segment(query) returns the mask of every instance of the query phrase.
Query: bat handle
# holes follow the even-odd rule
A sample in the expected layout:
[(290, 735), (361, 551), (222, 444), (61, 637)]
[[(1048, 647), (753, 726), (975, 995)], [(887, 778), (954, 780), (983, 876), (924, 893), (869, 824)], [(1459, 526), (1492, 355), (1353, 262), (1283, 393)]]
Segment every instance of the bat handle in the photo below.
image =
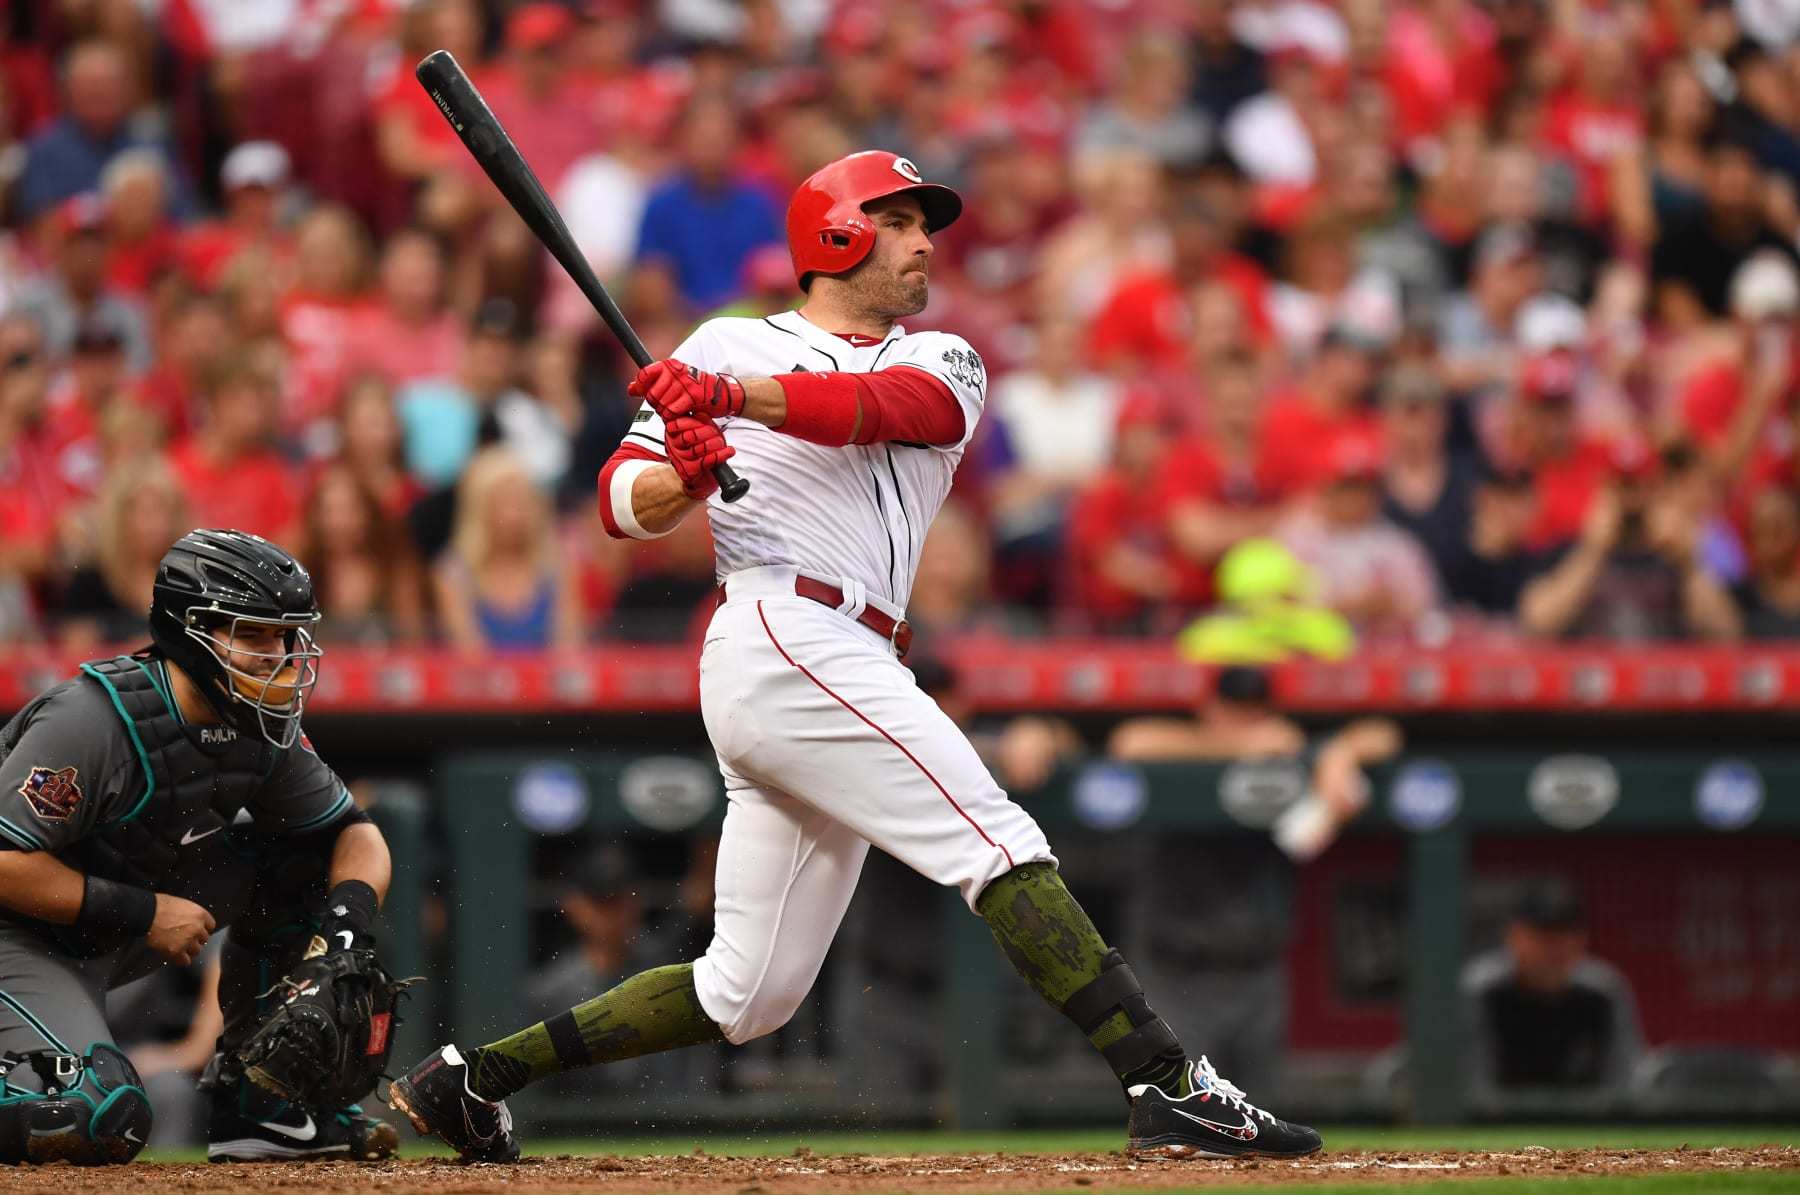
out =
[(734, 503), (740, 499), (748, 492), (750, 485), (748, 480), (737, 475), (728, 463), (721, 463), (712, 470), (713, 477), (719, 483), (721, 496), (726, 503)]

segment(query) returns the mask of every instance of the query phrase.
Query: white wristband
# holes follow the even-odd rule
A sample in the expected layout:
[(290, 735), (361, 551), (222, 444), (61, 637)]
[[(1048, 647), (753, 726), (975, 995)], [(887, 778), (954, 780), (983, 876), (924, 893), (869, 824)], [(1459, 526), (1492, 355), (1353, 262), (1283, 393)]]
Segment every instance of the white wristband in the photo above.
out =
[(608, 498), (617, 525), (627, 536), (643, 540), (660, 538), (671, 533), (674, 528), (659, 532), (647, 531), (637, 520), (631, 494), (637, 478), (646, 470), (664, 462), (639, 459), (622, 461), (612, 474)]

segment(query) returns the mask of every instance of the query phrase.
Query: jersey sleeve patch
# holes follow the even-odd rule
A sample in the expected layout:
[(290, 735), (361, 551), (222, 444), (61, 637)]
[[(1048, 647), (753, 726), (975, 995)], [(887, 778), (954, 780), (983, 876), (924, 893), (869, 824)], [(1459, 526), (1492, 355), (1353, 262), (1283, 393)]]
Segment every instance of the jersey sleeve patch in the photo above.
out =
[(965, 345), (945, 348), (941, 355), (941, 368), (960, 385), (975, 392), (979, 396), (985, 397), (986, 377), (985, 365), (978, 353)]
[(83, 798), (77, 770), (73, 765), (60, 768), (36, 764), (31, 768), (18, 790), (36, 817), (43, 821), (66, 822), (75, 812)]

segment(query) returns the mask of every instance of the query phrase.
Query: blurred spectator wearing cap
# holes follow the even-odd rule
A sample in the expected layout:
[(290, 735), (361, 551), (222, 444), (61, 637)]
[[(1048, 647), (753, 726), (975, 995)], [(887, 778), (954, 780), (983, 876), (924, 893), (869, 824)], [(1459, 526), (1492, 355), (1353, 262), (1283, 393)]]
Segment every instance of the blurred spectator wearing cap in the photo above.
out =
[(1755, 640), (1800, 639), (1800, 497), (1793, 489), (1771, 485), (1758, 491), (1751, 499), (1747, 517), (1747, 534), (1750, 574), (1732, 590), (1747, 638)]
[(1261, 48), (1268, 55), (1269, 89), (1237, 105), (1227, 119), (1222, 137), (1231, 154), (1257, 183), (1267, 186), (1305, 188), (1317, 179), (1319, 164), (1315, 138), (1317, 129), (1325, 122), (1321, 110), (1328, 104), (1326, 75), (1330, 65), (1318, 49), (1295, 40)]
[(283, 146), (271, 141), (251, 141), (236, 145), (225, 157), (219, 172), (225, 210), (220, 218), (197, 222), (183, 231), (178, 249), (184, 270), (201, 289), (213, 290), (221, 284), (226, 267), (240, 254), (253, 250), (263, 252), (273, 262), (286, 267), (294, 255), (293, 239), (280, 220), (291, 173), (289, 156)]
[(1740, 266), (1759, 250), (1772, 250), (1794, 261), (1796, 253), (1787, 239), (1769, 226), (1765, 204), (1765, 182), (1753, 150), (1735, 132), (1716, 136), (1707, 150), (1702, 210), (1661, 230), (1654, 246), (1651, 264), (1657, 317), (1674, 330), (1685, 330), (1727, 313), (1731, 280)]
[(1438, 589), (1431, 561), (1417, 540), (1382, 516), (1382, 445), (1376, 436), (1340, 439), (1332, 450), (1328, 473), (1309, 501), (1282, 521), (1274, 535), (1318, 575), (1321, 601), (1350, 619), (1360, 631), (1404, 635), (1417, 633), (1420, 619), (1438, 604)]
[(1448, 393), (1432, 371), (1423, 364), (1405, 364), (1390, 372), (1380, 387), (1382, 442), (1385, 453), (1383, 514), (1391, 523), (1412, 535), (1427, 552), (1441, 581), (1447, 577), (1453, 561), (1462, 553), (1469, 531), (1474, 474), (1473, 462), (1452, 457), (1449, 442), (1450, 417)]
[(232, 527), (281, 543), (292, 542), (299, 513), (298, 479), (274, 447), (278, 432), (278, 391), (275, 373), (277, 366), (265, 349), (244, 350), (223, 359), (209, 372), (195, 432), (175, 448), (170, 459), (184, 484), (195, 526)]
[(1291, 388), (1271, 394), (1260, 431), (1264, 447), (1268, 482), (1281, 492), (1303, 492), (1332, 473), (1340, 441), (1366, 441), (1374, 436), (1377, 426), (1368, 404), (1383, 356), (1383, 348), (1342, 325), (1330, 330)]
[(404, 524), (385, 510), (378, 494), (346, 465), (328, 466), (316, 479), (303, 511), (296, 555), (309, 570), (325, 621), (322, 628), (323, 641), (377, 645), (417, 641), (425, 633), (423, 574)]
[(396, 386), (453, 372), (462, 356), (463, 322), (445, 306), (446, 248), (433, 234), (417, 227), (398, 230), (382, 245), (376, 298), (353, 322), (344, 368), (347, 374), (376, 373)]
[(1772, 452), (1781, 453), (1789, 437), (1784, 415), (1791, 415), (1800, 378), (1800, 338), (1796, 337), (1796, 319), (1800, 317), (1800, 272), (1785, 254), (1761, 250), (1746, 260), (1733, 277), (1730, 292), (1731, 324), (1715, 326), (1705, 337), (1695, 337), (1691, 359), (1699, 359), (1672, 388), (1679, 430), (1705, 448), (1720, 478), (1738, 478), (1749, 463)]
[(1453, 391), (1466, 392), (1505, 382), (1517, 369), (1515, 330), (1519, 312), (1542, 287), (1542, 264), (1531, 229), (1518, 225), (1494, 225), (1483, 232), (1475, 244), (1468, 288), (1450, 297), (1439, 314), (1436, 340), (1442, 357), (1444, 378)]
[(1578, 895), (1564, 883), (1542, 883), (1528, 889), (1511, 912), (1498, 947), (1467, 962), (1460, 979), (1470, 1093), (1481, 1110), (1491, 1112), (1503, 1107), (1507, 1095), (1551, 1090), (1607, 1096), (1621, 1094), (1644, 1050), (1635, 1001), (1624, 975), (1589, 952), (1586, 914)]
[(107, 279), (107, 244), (105, 207), (96, 195), (82, 194), (62, 202), (49, 222), (51, 268), (29, 279), (18, 290), (11, 310), (31, 316), (42, 326), (49, 352), (58, 360), (69, 352), (81, 326), (98, 321), (118, 329), (126, 341), (128, 361), (133, 372), (149, 367), (153, 353), (147, 318), (140, 304), (110, 286)]
[(646, 201), (637, 242), (636, 258), (640, 269), (666, 271), (691, 310), (704, 312), (735, 297), (745, 261), (758, 246), (785, 243), (779, 213), (767, 193), (747, 180), (734, 163), (743, 139), (742, 121), (733, 103), (721, 96), (699, 96), (692, 100), (682, 118), (678, 134), (680, 165), (676, 172), (652, 191)]
[(566, 568), (558, 545), (552, 505), (513, 450), (497, 444), (480, 452), (461, 473), (450, 547), (434, 568), (433, 591), (443, 629), (451, 645), (466, 651), (508, 651), (574, 648), (582, 642), (582, 619), (573, 569)]
[(99, 645), (121, 645), (140, 641), (159, 563), (171, 544), (194, 525), (188, 516), (180, 479), (162, 458), (153, 457), (122, 462), (109, 473), (100, 493), (93, 560), (75, 569), (57, 604), (59, 645), (72, 652), (89, 652)]
[(71, 196), (98, 189), (106, 164), (119, 153), (141, 147), (161, 153), (169, 167), (169, 211), (183, 219), (193, 210), (190, 196), (164, 136), (142, 108), (136, 71), (124, 51), (113, 43), (93, 39), (75, 44), (60, 64), (65, 113), (30, 141), (25, 166), (14, 192), (15, 207), (27, 219), (35, 219)]
[(1576, 412), (1581, 365), (1574, 353), (1558, 350), (1527, 360), (1512, 391), (1493, 410), (1494, 416), (1486, 429), (1485, 454), (1505, 470), (1530, 472), (1539, 496), (1537, 521), (1531, 534), (1534, 547), (1551, 547), (1578, 536), (1594, 496), (1612, 470), (1606, 443), (1582, 435)]
[[(605, 130), (598, 125), (593, 108), (585, 102), (569, 63), (569, 48), (576, 30), (575, 16), (566, 5), (545, 0), (534, 0), (514, 7), (506, 19), (503, 55), (479, 74), (479, 86), (494, 112), (548, 191), (554, 194), (575, 162), (607, 139)], [(472, 159), (465, 159), (469, 171), (479, 170)]]
[(1193, 75), (1184, 44), (1167, 30), (1147, 29), (1135, 35), (1120, 55), (1115, 85), (1109, 96), (1091, 109), (1076, 132), (1074, 148), (1077, 153), (1099, 148), (1128, 147), (1146, 152), (1168, 170), (1196, 165), (1212, 147), (1213, 131), (1210, 120), (1198, 110), (1183, 105)]
[(102, 480), (101, 425), (110, 408), (123, 397), (126, 375), (123, 332), (109, 320), (95, 319), (82, 326), (75, 339), (66, 369), (56, 378), (50, 390), (46, 428), (51, 455), (43, 463), (54, 469), (65, 487), (73, 494), (89, 497), (98, 491)]
[(1187, 176), (1175, 179), (1168, 225), (1171, 258), (1167, 265), (1121, 277), (1096, 316), (1089, 333), (1089, 348), (1099, 362), (1122, 369), (1167, 368), (1185, 366), (1194, 322), (1193, 290), (1202, 283), (1217, 282), (1229, 287), (1241, 305), (1248, 335), (1258, 344), (1267, 342), (1271, 331), (1268, 278), (1258, 263), (1233, 248), (1241, 230), (1239, 212), (1217, 201), (1218, 184), (1201, 176)]
[(1524, 630), (1535, 635), (1639, 641), (1691, 638), (1726, 640), (1737, 638), (1742, 626), (1729, 594), (1707, 567), (1701, 552), (1702, 525), (1663, 482), (1662, 465), (1652, 447), (1636, 439), (1620, 439), (1609, 449), (1612, 479), (1599, 490), (1588, 509), (1580, 537), (1557, 553), (1546, 571), (1528, 585), (1521, 596), (1520, 619)]

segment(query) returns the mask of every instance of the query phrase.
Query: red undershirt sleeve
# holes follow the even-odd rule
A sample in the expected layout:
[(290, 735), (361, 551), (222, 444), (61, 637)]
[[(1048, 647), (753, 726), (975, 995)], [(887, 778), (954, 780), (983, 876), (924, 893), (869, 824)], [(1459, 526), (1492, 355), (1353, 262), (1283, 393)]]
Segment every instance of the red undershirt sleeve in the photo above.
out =
[(897, 366), (872, 373), (822, 372), (777, 375), (787, 399), (788, 414), (778, 432), (829, 446), (897, 441), (934, 445), (956, 444), (962, 438), (966, 425), (965, 413), (948, 385), (925, 370), (908, 366)]

